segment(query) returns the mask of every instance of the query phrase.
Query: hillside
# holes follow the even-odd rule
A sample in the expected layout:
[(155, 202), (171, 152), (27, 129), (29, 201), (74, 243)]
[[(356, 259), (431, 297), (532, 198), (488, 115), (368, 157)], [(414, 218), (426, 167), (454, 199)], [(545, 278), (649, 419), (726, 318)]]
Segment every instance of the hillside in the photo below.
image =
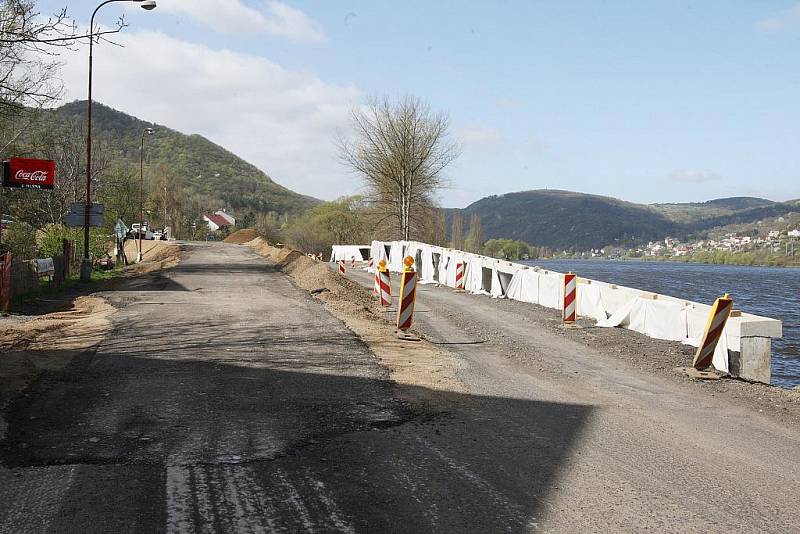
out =
[(772, 206), (777, 204), (770, 200), (754, 197), (731, 197), (727, 198), (715, 199), (704, 202), (682, 203), (669, 203), (653, 204), (652, 206), (662, 212), (673, 221), (681, 223), (691, 223), (706, 219), (731, 215), (741, 211)]
[[(139, 150), (142, 131), (149, 126), (157, 129), (157, 133), (146, 140), (146, 157), (149, 165), (167, 164), (175, 169), (185, 190), (192, 196), (204, 199), (208, 209), (225, 206), (235, 211), (269, 212), (302, 212), (320, 201), (294, 192), (276, 183), (262, 171), (220, 146), (199, 135), (188, 135), (158, 124), (147, 122), (98, 103), (93, 103), (93, 133), (99, 139), (107, 139), (113, 148), (112, 163), (139, 163)], [(69, 123), (76, 120), (85, 121), (86, 101), (76, 101), (47, 112), (56, 123)]]
[(652, 207), (622, 201), (614, 198), (557, 190), (534, 190), (486, 197), (464, 208), (464, 220), (468, 222), (471, 214), (476, 213), (481, 216), (483, 239), (503, 237), (517, 239), (533, 244), (558, 249), (586, 250), (612, 244), (621, 246), (654, 239), (676, 232), (679, 225)]
[[(462, 209), (466, 225), (474, 212), (481, 216), (483, 239), (502, 238), (519, 239), (538, 246), (544, 246), (558, 250), (587, 250), (611, 245), (630, 246), (670, 236), (681, 238), (704, 233), (716, 228), (731, 225), (746, 225), (800, 211), (800, 203), (793, 201), (780, 203), (752, 197), (737, 197), (713, 200), (701, 203), (645, 205), (622, 201), (614, 198), (559, 190), (534, 190), (486, 197)], [(450, 218), (455, 210), (448, 210)]]

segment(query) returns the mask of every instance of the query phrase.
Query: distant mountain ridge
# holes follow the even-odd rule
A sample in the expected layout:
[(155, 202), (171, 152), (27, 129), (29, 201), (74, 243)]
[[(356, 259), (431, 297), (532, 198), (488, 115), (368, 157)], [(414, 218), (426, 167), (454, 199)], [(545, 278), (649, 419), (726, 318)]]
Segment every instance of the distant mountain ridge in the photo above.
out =
[[(681, 238), (716, 227), (734, 223), (751, 222), (800, 210), (800, 203), (793, 201), (781, 203), (754, 197), (735, 197), (712, 200), (700, 203), (646, 205), (628, 202), (610, 197), (559, 190), (532, 190), (485, 197), (462, 209), (465, 225), (469, 224), (470, 216), (476, 212), (481, 218), (483, 239), (500, 238), (519, 239), (538, 246), (545, 246), (557, 250), (585, 250), (602, 248), (609, 245), (628, 247), (669, 236)], [(456, 210), (447, 210), (450, 220)]]
[[(227, 207), (237, 211), (292, 213), (299, 213), (320, 202), (314, 198), (299, 194), (274, 182), (267, 174), (224, 148), (197, 134), (185, 134), (165, 126), (145, 121), (94, 101), (93, 106), (93, 133), (98, 138), (106, 136), (115, 150), (111, 157), (113, 162), (126, 162), (138, 164), (141, 135), (145, 128), (152, 127), (156, 129), (156, 134), (146, 139), (146, 160), (149, 165), (165, 164), (174, 168), (180, 176), (181, 184), (191, 195), (201, 198), (208, 204), (207, 209)], [(56, 122), (85, 121), (86, 101), (76, 101), (45, 112)]]

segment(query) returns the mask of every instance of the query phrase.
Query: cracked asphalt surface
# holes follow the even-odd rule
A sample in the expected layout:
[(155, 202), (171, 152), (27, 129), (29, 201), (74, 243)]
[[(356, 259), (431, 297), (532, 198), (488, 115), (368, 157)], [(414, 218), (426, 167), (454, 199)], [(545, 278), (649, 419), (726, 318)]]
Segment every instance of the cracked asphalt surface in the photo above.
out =
[[(498, 416), (500, 421), (517, 421), (528, 402), (544, 403), (556, 410), (564, 406), (581, 406), (581, 417), (566, 427), (575, 433), (558, 460), (557, 475), (539, 491), (528, 529), (563, 532), (790, 532), (798, 531), (796, 488), (800, 487), (800, 427), (781, 416), (782, 405), (759, 406), (719, 392), (715, 383), (697, 383), (653, 372), (609, 353), (616, 348), (608, 339), (616, 336), (620, 348), (630, 351), (631, 342), (620, 337), (638, 334), (614, 329), (586, 329), (571, 335), (557, 325), (559, 312), (518, 302), (456, 292), (446, 287), (418, 286), (413, 329), (462, 362), (457, 374), (476, 403), (485, 398), (525, 399)], [(520, 458), (533, 454), (553, 436), (539, 433), (535, 427), (539, 411), (524, 419), (538, 447), (519, 451)], [(347, 269), (347, 276), (371, 289), (373, 276), (359, 269)], [(638, 359), (648, 358), (646, 339), (630, 354)], [(519, 443), (511, 436), (499, 445), (499, 450), (514, 450)], [(398, 294), (397, 276), (393, 276), (393, 296)], [(498, 431), (502, 435), (515, 426), (510, 423)], [(392, 319), (397, 311), (388, 311), (387, 318)], [(521, 472), (531, 466), (521, 463)], [(488, 461), (503, 463), (500, 457)], [(536, 470), (527, 473), (536, 479)]]
[(543, 399), (524, 391), (509, 395), (477, 390), (471, 394), (439, 393), (436, 405), (409, 404), (401, 399), (425, 397), (393, 383), (363, 342), (315, 301), (245, 246), (191, 243), (183, 261), (171, 271), (135, 279), (119, 290), (102, 294), (120, 310), (112, 316), (113, 329), (98, 347), (75, 358), (63, 371), (46, 373), (8, 407), (6, 436), (0, 443), (0, 533), (53, 532), (514, 532), (558, 528), (550, 501), (594, 410), (586, 403)]

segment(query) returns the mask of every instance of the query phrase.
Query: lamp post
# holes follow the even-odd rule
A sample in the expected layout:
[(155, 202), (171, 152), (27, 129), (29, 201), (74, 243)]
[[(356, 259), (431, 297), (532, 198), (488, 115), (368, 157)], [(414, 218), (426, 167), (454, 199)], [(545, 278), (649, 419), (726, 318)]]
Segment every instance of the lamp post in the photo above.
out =
[(86, 153), (87, 157), (85, 189), (84, 194), (84, 254), (81, 268), (80, 277), (82, 281), (89, 281), (91, 277), (92, 266), (89, 254), (89, 240), (91, 189), (91, 158), (92, 124), (92, 58), (94, 35), (94, 18), (99, 9), (105, 5), (113, 2), (128, 1), (138, 3), (144, 9), (149, 11), (156, 7), (156, 2), (153, 0), (106, 0), (95, 8), (90, 20), (90, 30), (89, 35), (90, 39), (89, 54), (87, 118), (87, 136)]
[(144, 143), (145, 135), (152, 135), (156, 131), (152, 128), (145, 128), (142, 133), (140, 151), (140, 213), (138, 237), (138, 247), (137, 262), (141, 262), (143, 257), (142, 244), (143, 218), (143, 171), (144, 149)]

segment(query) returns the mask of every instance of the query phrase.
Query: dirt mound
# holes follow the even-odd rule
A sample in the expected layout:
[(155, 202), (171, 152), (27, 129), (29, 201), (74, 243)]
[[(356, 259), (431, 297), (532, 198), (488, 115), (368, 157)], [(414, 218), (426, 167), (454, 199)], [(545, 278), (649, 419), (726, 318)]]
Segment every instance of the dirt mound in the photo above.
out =
[[(71, 310), (47, 314), (29, 319), (11, 321), (7, 318), (0, 320), (0, 409), (4, 406), (8, 401), (38, 378), (43, 371), (62, 369), (78, 354), (101, 341), (112, 326), (108, 317), (116, 310), (100, 297), (85, 296), (75, 299)], [(2, 438), (2, 428), (0, 428), (0, 440)], [(3, 421), (0, 416), (0, 427)]]
[(83, 349), (99, 342), (109, 325), (107, 317), (116, 310), (102, 298), (90, 296), (83, 296), (76, 299), (71, 310), (41, 315), (25, 321), (0, 326), (0, 347), (4, 350), (74, 350)]
[(400, 394), (412, 400), (436, 401), (438, 392), (449, 391), (463, 391), (463, 384), (456, 378), (456, 371), (461, 363), (424, 340), (411, 343), (397, 339), (391, 319), (394, 314), (382, 308), (370, 294), (370, 290), (342, 275), (328, 265), (295, 250), (273, 247), (260, 237), (246, 243), (270, 263), (289, 275), (299, 287), (311, 291), (314, 296), (323, 302), (327, 310), (340, 319), (366, 343), (383, 365), (387, 367), (394, 381), (421, 387), (413, 389), (414, 393), (405, 390)]
[(224, 239), (224, 243), (244, 244), (255, 239), (258, 235), (255, 230), (247, 228), (248, 229), (241, 229), (234, 232)]
[[(143, 253), (142, 262), (129, 266), (129, 270), (135, 273), (140, 274), (152, 272), (162, 269), (173, 267), (180, 261), (181, 254), (181, 250), (180, 246), (172, 242), (160, 241), (151, 241), (142, 241)], [(126, 242), (125, 250), (129, 261), (136, 261), (138, 242), (131, 241)]]

